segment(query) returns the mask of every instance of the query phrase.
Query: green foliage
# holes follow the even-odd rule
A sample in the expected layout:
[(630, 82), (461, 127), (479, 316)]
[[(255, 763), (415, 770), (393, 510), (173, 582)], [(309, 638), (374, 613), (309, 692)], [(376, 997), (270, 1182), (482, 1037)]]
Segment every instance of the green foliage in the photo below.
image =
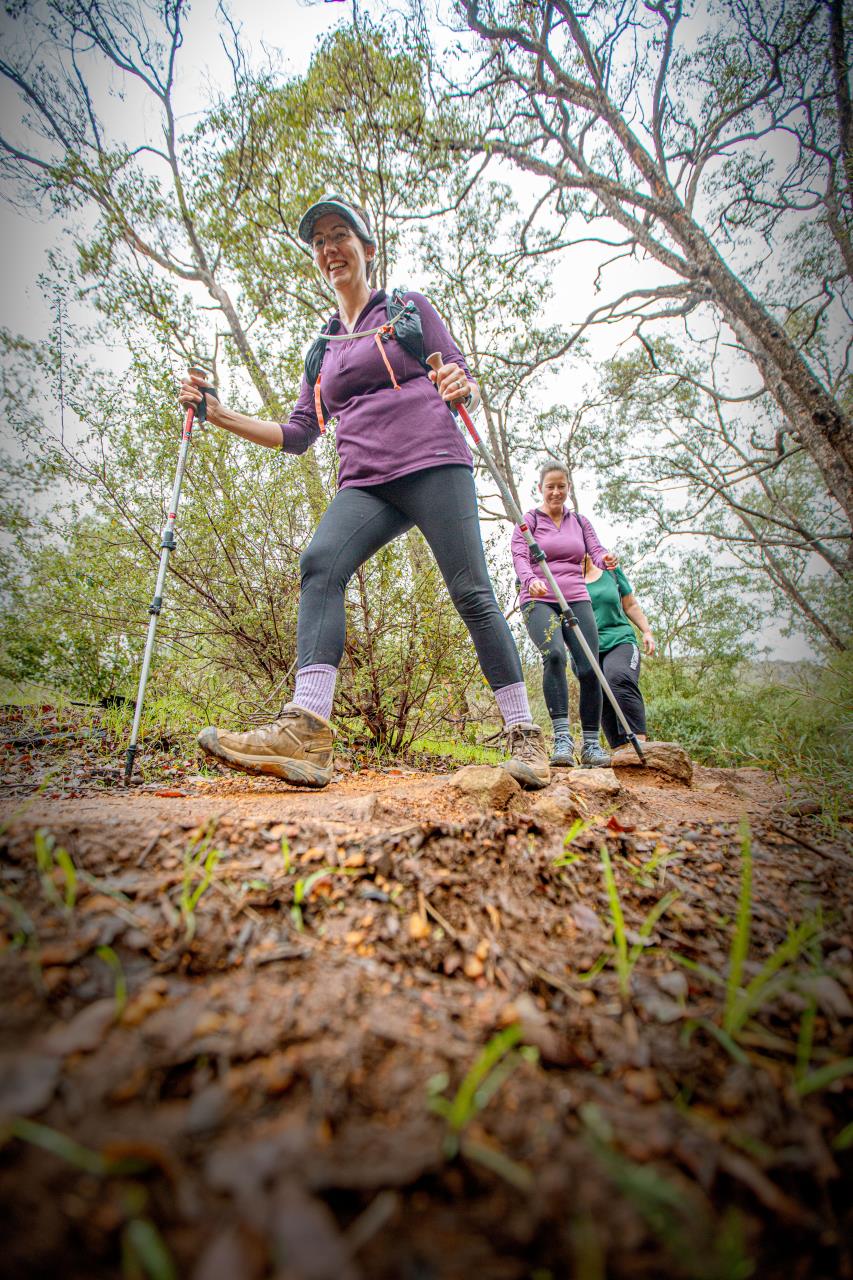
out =
[(121, 961), (114, 949), (107, 945), (102, 945), (96, 948), (96, 953), (112, 972), (114, 980), (114, 994), (116, 1009), (116, 1019), (120, 1018), (127, 1001), (127, 982)]
[(122, 1270), (123, 1280), (178, 1280), (178, 1271), (166, 1244), (156, 1225), (149, 1218), (137, 1217), (131, 1219), (125, 1227), (122, 1236)]
[(692, 1280), (746, 1280), (754, 1274), (754, 1266), (746, 1251), (743, 1221), (737, 1211), (731, 1211), (717, 1222), (707, 1201), (698, 1198), (694, 1188), (688, 1188), (661, 1173), (651, 1164), (639, 1164), (618, 1150), (616, 1136), (601, 1110), (593, 1104), (584, 1104), (581, 1110), (585, 1139), (615, 1187), (635, 1209), (656, 1238), (662, 1243), (682, 1274)]
[(749, 939), (752, 909), (752, 850), (751, 835), (746, 817), (741, 818), (741, 873), (736, 924), (730, 948), (723, 1022), (724, 1030), (730, 1035), (743, 1024), (738, 1011), (743, 970), (749, 949)]
[(621, 998), (627, 1002), (630, 998), (632, 972), (651, 936), (656, 923), (678, 897), (678, 891), (672, 891), (663, 896), (646, 914), (638, 931), (638, 939), (629, 947), (623, 909), (607, 845), (601, 845), (600, 856), (613, 933), (613, 945), (612, 954), (605, 951), (589, 972), (579, 975), (584, 980), (597, 976), (611, 958), (616, 970)]
[[(34, 848), (37, 867), (42, 888), (46, 898), (54, 905), (64, 907), (65, 913), (70, 913), (75, 907), (78, 877), (78, 872), (71, 857), (65, 848), (56, 844), (55, 837), (45, 829), (39, 827), (34, 834)], [(56, 884), (57, 872), (64, 882), (64, 895), (60, 897)]]
[(849, 653), (835, 658), (824, 668), (808, 665), (779, 669), (759, 663), (721, 664), (720, 668), (707, 667), (700, 679), (692, 659), (675, 660), (671, 668), (655, 661), (645, 663), (642, 682), (652, 738), (679, 741), (701, 763), (722, 766), (753, 765), (771, 769), (792, 793), (812, 797), (820, 804), (822, 820), (835, 828), (849, 811), (853, 784), (853, 658)]
[(204, 830), (188, 843), (183, 856), (183, 875), (181, 887), (180, 906), (181, 917), (184, 923), (186, 943), (192, 942), (197, 926), (195, 910), (201, 898), (211, 885), (215, 869), (221, 857), (221, 852), (211, 846), (216, 824), (215, 819), (211, 819)]
[[(122, 1230), (122, 1274), (125, 1280), (176, 1280), (178, 1273), (170, 1252), (156, 1225), (142, 1214), (148, 1199), (148, 1191), (141, 1182), (122, 1181), (118, 1186), (126, 1220)], [(10, 1137), (17, 1138), (57, 1157), (74, 1169), (91, 1177), (125, 1179), (146, 1169), (148, 1163), (134, 1158), (111, 1159), (84, 1146), (60, 1131), (24, 1117), (15, 1117), (5, 1126), (0, 1138), (0, 1145)]]
[[(823, 931), (823, 920), (819, 912), (798, 923), (789, 923), (786, 937), (771, 952), (747, 983), (743, 980), (750, 953), (750, 934), (753, 910), (752, 841), (749, 825), (744, 815), (740, 825), (741, 870), (737, 912), (730, 943), (726, 979), (703, 966), (688, 964), (690, 968), (714, 987), (724, 987), (724, 999), (719, 1023), (706, 1018), (689, 1020), (685, 1025), (684, 1034), (688, 1040), (697, 1026), (701, 1027), (720, 1043), (735, 1061), (746, 1066), (750, 1060), (741, 1046), (743, 1034), (758, 1013), (781, 993), (796, 986), (797, 964), (806, 955), (814, 972), (820, 973), (819, 940)], [(812, 997), (801, 1018), (794, 1068), (796, 1089), (802, 1094), (826, 1087), (849, 1072), (850, 1061), (832, 1062), (810, 1074), (808, 1069), (813, 1050), (813, 1035), (816, 1005)], [(683, 957), (675, 957), (685, 964)]]
[(521, 1191), (529, 1191), (532, 1180), (528, 1170), (510, 1159), (494, 1148), (471, 1140), (465, 1133), (473, 1119), (484, 1109), (506, 1080), (523, 1062), (535, 1063), (539, 1055), (535, 1048), (521, 1044), (523, 1033), (520, 1024), (514, 1023), (493, 1035), (469, 1069), (452, 1098), (444, 1096), (449, 1080), (445, 1072), (439, 1073), (428, 1082), (428, 1101), (430, 1109), (445, 1119), (447, 1127), (444, 1143), (445, 1156), (451, 1160), (461, 1151), (466, 1157), (484, 1165)]
[(358, 869), (334, 866), (324, 866), (311, 873), (306, 877), (297, 879), (294, 885), (292, 903), (290, 910), (290, 916), (297, 931), (301, 933), (304, 929), (304, 914), (303, 909), (316, 885), (335, 876), (350, 876), (358, 874)]

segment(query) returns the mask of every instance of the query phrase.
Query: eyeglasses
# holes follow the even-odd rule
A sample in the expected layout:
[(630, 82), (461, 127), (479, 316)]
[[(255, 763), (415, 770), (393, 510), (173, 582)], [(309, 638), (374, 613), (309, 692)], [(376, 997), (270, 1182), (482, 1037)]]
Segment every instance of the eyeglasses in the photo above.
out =
[(333, 248), (336, 248), (352, 237), (352, 231), (347, 229), (341, 229), (333, 234), (326, 236), (319, 235), (313, 238), (311, 242), (312, 253), (316, 256), (328, 245)]

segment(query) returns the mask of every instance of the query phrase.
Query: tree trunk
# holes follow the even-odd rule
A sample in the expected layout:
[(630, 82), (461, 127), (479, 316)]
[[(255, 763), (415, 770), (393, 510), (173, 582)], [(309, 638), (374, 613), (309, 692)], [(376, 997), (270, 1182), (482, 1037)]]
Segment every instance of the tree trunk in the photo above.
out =
[(811, 370), (784, 330), (750, 293), (730, 269), (702, 231), (685, 212), (673, 219), (672, 229), (697, 268), (699, 276), (708, 282), (713, 299), (762, 374), (768, 389), (821, 472), (827, 487), (853, 526), (853, 424)]

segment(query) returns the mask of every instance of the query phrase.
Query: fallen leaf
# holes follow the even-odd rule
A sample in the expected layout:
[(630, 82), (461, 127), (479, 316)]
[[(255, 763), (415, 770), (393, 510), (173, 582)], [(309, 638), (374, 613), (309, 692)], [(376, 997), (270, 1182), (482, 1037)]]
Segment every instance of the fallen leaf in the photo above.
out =
[(162, 798), (182, 798), (186, 797), (188, 793), (182, 790), (174, 789), (163, 789), (152, 792), (154, 796)]
[(641, 1101), (650, 1103), (660, 1100), (662, 1093), (655, 1073), (649, 1068), (627, 1070), (622, 1077), (622, 1081), (628, 1092)]
[(44, 1109), (50, 1102), (60, 1075), (61, 1063), (56, 1056), (15, 1051), (0, 1055), (0, 1116), (31, 1116)]
[(571, 916), (577, 926), (583, 933), (587, 933), (597, 937), (602, 936), (604, 932), (604, 927), (599, 917), (590, 907), (578, 901), (571, 906)]
[(165, 979), (157, 977), (150, 982), (129, 1001), (121, 1016), (121, 1022), (128, 1026), (135, 1026), (139, 1025), (165, 1002), (167, 987)]
[(688, 983), (684, 974), (679, 969), (657, 975), (656, 980), (658, 986), (667, 994), (676, 999), (685, 999), (688, 993)]
[(62, 1057), (78, 1052), (91, 1052), (99, 1046), (109, 1028), (116, 1020), (117, 1008), (114, 998), (106, 998), (94, 1002), (81, 1010), (68, 1023), (55, 1025), (41, 1040), (41, 1046), (46, 1052)]

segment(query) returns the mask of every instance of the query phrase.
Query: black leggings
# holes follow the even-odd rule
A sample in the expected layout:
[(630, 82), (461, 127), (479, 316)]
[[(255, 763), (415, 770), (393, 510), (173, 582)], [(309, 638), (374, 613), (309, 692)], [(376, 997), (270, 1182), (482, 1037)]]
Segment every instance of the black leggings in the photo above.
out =
[(340, 489), (324, 514), (311, 541), (300, 560), (301, 586), (297, 633), (297, 669), (318, 663), (338, 667), (345, 649), (345, 587), (356, 570), (382, 547), (415, 525), (422, 532), (433, 553), (456, 608), (471, 634), (483, 673), (494, 691), (523, 680), (519, 655), (506, 620), (495, 599), (483, 551), (472, 471), (463, 465), (428, 468), (376, 486)]
[[(602, 708), (602, 693), (598, 679), (571, 628), (562, 622), (557, 603), (541, 600), (532, 600), (524, 605), (523, 614), (528, 633), (540, 652), (543, 662), (543, 691), (547, 709), (552, 719), (568, 715), (568, 690), (566, 672), (568, 646), (580, 687), (580, 716), (582, 728), (597, 733), (601, 722)], [(587, 600), (570, 603), (590, 650), (598, 658), (598, 631), (591, 603)]]
[[(639, 686), (640, 664), (640, 651), (637, 645), (626, 642), (615, 646), (600, 658), (600, 662), (606, 678), (633, 732), (638, 734), (646, 735), (646, 718), (644, 701)], [(610, 747), (626, 744), (628, 740), (609, 702), (605, 697), (602, 712), (602, 726)]]

